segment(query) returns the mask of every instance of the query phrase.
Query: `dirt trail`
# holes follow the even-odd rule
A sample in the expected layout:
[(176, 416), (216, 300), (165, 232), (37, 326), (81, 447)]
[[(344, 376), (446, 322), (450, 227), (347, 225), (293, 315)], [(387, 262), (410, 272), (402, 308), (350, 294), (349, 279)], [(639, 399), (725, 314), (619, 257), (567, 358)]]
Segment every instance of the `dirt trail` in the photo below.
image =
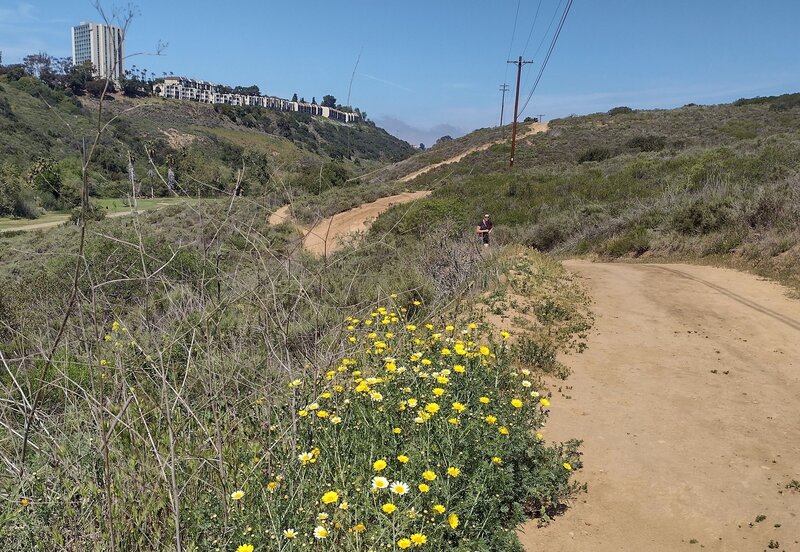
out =
[[(69, 220), (69, 216), (64, 216), (64, 218), (53, 221), (28, 224), (10, 228), (0, 229), (0, 233), (11, 232), (37, 230), (55, 227), (62, 225)], [(106, 218), (115, 218), (130, 215), (132, 211), (122, 211), (111, 213), (106, 215)]]
[[(445, 165), (455, 163), (460, 161), (465, 157), (476, 152), (485, 150), (496, 144), (505, 142), (507, 140), (500, 140), (474, 147), (458, 155), (445, 160), (422, 168), (398, 179), (401, 182), (406, 182), (412, 180), (420, 175)], [(524, 133), (519, 134), (517, 139), (521, 139), (537, 133), (548, 131), (548, 123), (532, 123), (530, 128)]]
[[(338, 249), (346, 242), (345, 237), (352, 232), (367, 230), (376, 217), (393, 205), (410, 202), (428, 196), (431, 191), (418, 191), (416, 192), (408, 192), (386, 197), (334, 215), (324, 219), (316, 224), (311, 229), (300, 227), (304, 234), (304, 247), (311, 252), (318, 255), (330, 254)], [(290, 218), (289, 206), (284, 206), (274, 212), (269, 219), (269, 224), (278, 224)]]
[(573, 437), (584, 439), (584, 467), (575, 478), (588, 483), (589, 492), (579, 497), (569, 510), (544, 529), (528, 522), (519, 535), (527, 551), (677, 551), (759, 551), (768, 549), (771, 540), (779, 543), (777, 550), (800, 551), (800, 490), (786, 487), (800, 476), (800, 302), (787, 298), (782, 286), (731, 270), (696, 266), (604, 264), (570, 261), (565, 266), (584, 278), (593, 297), (596, 322), (586, 353), (565, 359), (574, 371), (564, 386), (564, 395), (555, 392), (551, 416), (545, 428), (547, 439), (563, 440)]

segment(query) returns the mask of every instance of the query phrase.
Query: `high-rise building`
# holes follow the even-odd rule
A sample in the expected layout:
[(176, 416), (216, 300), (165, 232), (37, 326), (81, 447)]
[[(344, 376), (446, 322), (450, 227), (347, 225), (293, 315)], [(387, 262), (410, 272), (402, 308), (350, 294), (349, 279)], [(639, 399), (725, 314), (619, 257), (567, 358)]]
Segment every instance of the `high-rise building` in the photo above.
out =
[(72, 28), (72, 40), (73, 64), (78, 65), (90, 60), (95, 68), (95, 75), (104, 78), (108, 78), (118, 82), (124, 73), (123, 64), (124, 53), (123, 48), (123, 31), (120, 27), (87, 22), (81, 22), (81, 24)]

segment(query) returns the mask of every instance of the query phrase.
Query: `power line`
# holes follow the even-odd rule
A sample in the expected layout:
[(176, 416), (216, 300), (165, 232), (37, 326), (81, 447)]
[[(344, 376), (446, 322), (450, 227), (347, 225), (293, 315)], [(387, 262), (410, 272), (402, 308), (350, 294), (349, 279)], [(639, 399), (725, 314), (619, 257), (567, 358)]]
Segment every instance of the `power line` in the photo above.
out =
[[(516, 11), (515, 16), (511, 39), (509, 47), (509, 51), (506, 57), (510, 58), (513, 46), (518, 19), (519, 12), (521, 3), (521, 0), (518, 0), (518, 3)], [(507, 76), (508, 66), (506, 66), (506, 70), (503, 81), (507, 81)]]
[(542, 2), (542, 0), (539, 0), (536, 11), (530, 31), (523, 50), (523, 56), (524, 56), (533, 33), (538, 17)]
[(521, 111), (524, 112), (539, 83), (562, 30), (563, 26), (573, 2), (573, 0), (568, 0), (561, 18), (548, 50), (536, 79), (532, 88)]
[(518, 19), (519, 12), (521, 3), (521, 0), (518, 0), (518, 3), (515, 15), (514, 25), (513, 27), (511, 40), (508, 53), (507, 58), (510, 57), (513, 46)]
[(562, 5), (564, 0), (560, 0), (555, 9), (552, 17), (547, 29), (544, 34), (536, 50), (533, 55), (534, 59), (540, 50), (547, 37), (550, 33), (550, 30)]
[[(538, 45), (536, 50), (531, 58), (532, 59), (536, 59), (539, 52), (548, 36), (550, 36), (550, 32), (557, 17), (562, 7), (564, 0), (559, 0), (553, 12), (553, 14), (546, 30), (542, 36), (542, 38)], [(527, 75), (523, 87), (527, 90), (529, 82), (529, 78)]]

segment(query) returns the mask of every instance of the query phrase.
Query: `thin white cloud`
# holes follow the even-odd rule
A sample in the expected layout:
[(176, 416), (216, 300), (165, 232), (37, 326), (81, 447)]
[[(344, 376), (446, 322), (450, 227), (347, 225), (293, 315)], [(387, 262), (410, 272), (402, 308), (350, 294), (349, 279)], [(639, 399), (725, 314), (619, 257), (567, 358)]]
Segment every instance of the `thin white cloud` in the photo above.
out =
[(414, 90), (399, 84), (368, 74), (364, 73), (359, 73), (359, 75), (372, 80), (412, 93), (414, 93)]

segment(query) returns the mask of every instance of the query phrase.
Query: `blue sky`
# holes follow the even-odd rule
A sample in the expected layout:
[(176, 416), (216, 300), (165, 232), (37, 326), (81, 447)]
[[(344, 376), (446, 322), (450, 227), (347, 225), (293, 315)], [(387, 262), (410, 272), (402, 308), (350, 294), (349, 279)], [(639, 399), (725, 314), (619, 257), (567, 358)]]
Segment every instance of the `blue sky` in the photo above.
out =
[[(378, 124), (410, 142), (430, 144), (443, 134), (455, 135), (500, 123), (500, 85), (506, 81), (513, 92), (507, 95), (505, 122), (511, 121), (515, 68), (505, 62), (520, 55), (535, 62), (524, 67), (521, 96), (527, 98), (558, 19), (549, 27), (554, 14), (559, 14), (567, 0), (358, 0), (285, 2), (244, 0), (234, 2), (133, 0), (138, 12), (127, 35), (127, 53), (153, 52), (159, 40), (170, 43), (163, 56), (140, 55), (126, 60), (127, 66), (145, 67), (159, 75), (164, 71), (226, 84), (259, 85), (263, 93), (289, 98), (295, 92), (309, 100), (329, 93), (362, 109)], [(713, 104), (748, 97), (800, 91), (800, 0), (575, 0), (550, 61), (523, 117), (544, 114), (545, 118), (604, 111), (619, 105), (641, 108), (672, 108), (688, 103)], [(5, 64), (19, 61), (27, 53), (45, 51), (56, 56), (70, 55), (70, 27), (82, 21), (99, 19), (90, 0), (0, 0), (0, 46)], [(102, 2), (108, 11), (121, 3)]]

